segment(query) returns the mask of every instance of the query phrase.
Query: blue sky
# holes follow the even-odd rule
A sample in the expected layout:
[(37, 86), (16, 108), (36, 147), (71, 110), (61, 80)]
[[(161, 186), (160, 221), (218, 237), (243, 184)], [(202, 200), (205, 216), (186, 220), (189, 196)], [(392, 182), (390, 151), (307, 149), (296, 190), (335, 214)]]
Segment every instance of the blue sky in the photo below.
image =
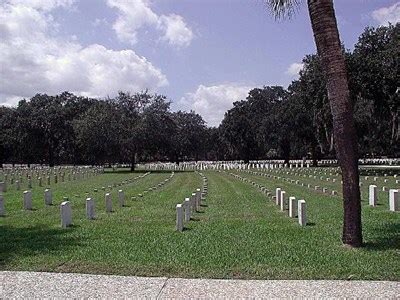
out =
[[(81, 95), (97, 97), (114, 96), (118, 90), (136, 92), (146, 88), (167, 95), (173, 102), (173, 109), (194, 110), (202, 115), (210, 125), (218, 125), (225, 111), (231, 107), (233, 102), (245, 98), (249, 89), (266, 85), (287, 85), (296, 77), (301, 65), (302, 58), (307, 54), (316, 52), (305, 2), (299, 9), (299, 13), (291, 20), (276, 21), (268, 11), (262, 0), (0, 0), (0, 104), (14, 105), (23, 97), (29, 98), (37, 92), (55, 94), (67, 90)], [(335, 6), (341, 37), (346, 47), (352, 49), (364, 27), (398, 22), (400, 18), (400, 2), (391, 0), (335, 0)]]

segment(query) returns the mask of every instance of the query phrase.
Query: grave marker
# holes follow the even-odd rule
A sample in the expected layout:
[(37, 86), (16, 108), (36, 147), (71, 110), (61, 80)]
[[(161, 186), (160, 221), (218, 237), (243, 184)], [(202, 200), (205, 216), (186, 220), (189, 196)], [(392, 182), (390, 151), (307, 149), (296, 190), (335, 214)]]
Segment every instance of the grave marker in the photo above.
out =
[(125, 199), (124, 192), (121, 190), (118, 191), (119, 202), (119, 206), (122, 207), (125, 205)]
[(91, 220), (95, 219), (95, 207), (94, 200), (91, 198), (87, 198), (86, 201), (86, 215), (89, 220)]
[(307, 222), (306, 213), (306, 204), (305, 200), (299, 200), (298, 203), (298, 219), (299, 223), (301, 226), (305, 226)]
[(280, 205), (281, 193), (281, 188), (276, 188), (276, 195), (275, 197), (276, 205)]
[(377, 186), (375, 185), (370, 185), (369, 188), (369, 205), (372, 206), (376, 206), (377, 202)]
[(280, 196), (280, 207), (281, 211), (284, 211), (286, 207), (285, 208), (286, 204), (286, 193), (285, 191), (281, 191)]
[(184, 204), (185, 212), (185, 221), (188, 222), (190, 221), (190, 214), (191, 216), (190, 207), (190, 198), (185, 198)]
[(62, 228), (66, 228), (71, 225), (72, 225), (72, 213), (71, 206), (69, 201), (65, 201), (60, 204), (61, 219), (61, 226)]
[(52, 195), (51, 190), (47, 189), (45, 189), (44, 194), (45, 201), (45, 205), (52, 205)]
[(111, 195), (110, 193), (106, 193), (105, 196), (105, 200), (106, 212), (112, 212), (112, 200)]
[(289, 217), (294, 218), (297, 216), (297, 202), (295, 197), (289, 197)]
[(389, 192), (389, 207), (390, 211), (399, 211), (399, 190), (394, 189), (390, 189)]
[(32, 196), (31, 191), (24, 191), (23, 196), (23, 208), (26, 210), (32, 210)]
[(4, 199), (3, 195), (0, 194), (0, 216), (4, 216), (5, 214), (5, 208)]
[(182, 204), (177, 204), (176, 207), (176, 230), (180, 232), (184, 231), (183, 230), (183, 211)]

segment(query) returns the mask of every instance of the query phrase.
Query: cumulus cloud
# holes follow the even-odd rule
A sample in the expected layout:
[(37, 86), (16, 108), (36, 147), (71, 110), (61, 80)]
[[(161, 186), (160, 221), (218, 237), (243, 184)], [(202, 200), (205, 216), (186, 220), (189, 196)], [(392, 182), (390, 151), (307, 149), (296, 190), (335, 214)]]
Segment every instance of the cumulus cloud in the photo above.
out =
[(137, 37), (138, 31), (141, 27), (149, 26), (161, 31), (163, 35), (161, 39), (167, 41), (169, 45), (183, 47), (189, 46), (194, 36), (192, 31), (188, 26), (182, 16), (174, 14), (168, 15), (158, 15), (151, 9), (149, 0), (137, 0), (133, 1), (119, 0), (107, 0), (107, 5), (118, 10), (118, 15), (117, 20), (113, 23), (113, 28), (116, 33), (119, 40), (133, 45), (137, 43), (138, 39)]
[(189, 46), (193, 38), (193, 34), (191, 30), (187, 26), (184, 21), (184, 20), (180, 15), (172, 14), (168, 16), (161, 16), (160, 21), (160, 27), (165, 33), (163, 39), (167, 41), (171, 45), (179, 46), (181, 47), (185, 47)]
[(143, 26), (148, 25), (153, 25), (157, 26), (158, 22), (158, 16), (150, 9), (148, 1), (146, 0), (124, 1), (126, 0), (108, 0), (107, 3), (110, 7), (117, 9), (119, 14), (117, 19), (113, 25), (113, 28), (117, 35), (117, 36), (121, 41), (126, 42), (133, 44), (137, 43), (137, 30)]
[(398, 2), (388, 7), (383, 7), (376, 10), (372, 12), (372, 18), (376, 21), (381, 25), (387, 25), (390, 21), (390, 23), (395, 24), (400, 21), (400, 2)]
[(234, 102), (246, 99), (248, 93), (253, 87), (235, 84), (220, 84), (222, 85), (207, 86), (199, 85), (196, 91), (192, 93), (187, 93), (180, 101), (180, 105), (186, 109), (191, 109), (202, 115), (210, 126), (218, 126), (222, 120), (226, 111), (233, 107)]
[[(138, 55), (132, 50), (126, 50), (116, 51), (97, 44), (89, 45), (85, 47), (79, 44), (76, 38), (59, 39), (50, 34), (55, 25), (50, 9), (59, 6), (71, 5), (73, 1), (54, 0), (52, 5), (47, 1), (32, 0), (24, 1), (11, 0), (0, 5), (0, 66), (0, 103), (14, 104), (22, 97), (28, 98), (37, 93), (45, 93), (54, 94), (67, 90), (78, 94), (96, 97), (112, 96), (119, 90), (137, 91), (145, 89), (155, 90), (159, 87), (168, 84), (166, 76), (145, 58)], [(40, 5), (43, 1), (46, 5)]]
[(23, 5), (26, 7), (28, 7), (39, 10), (49, 11), (55, 8), (60, 7), (68, 8), (73, 6), (72, 5), (77, 1), (75, 0), (9, 0), (8, 2), (12, 5)]
[(291, 76), (294, 77), (299, 75), (299, 73), (303, 68), (303, 64), (301, 63), (292, 63), (288, 68), (286, 72), (286, 74)]

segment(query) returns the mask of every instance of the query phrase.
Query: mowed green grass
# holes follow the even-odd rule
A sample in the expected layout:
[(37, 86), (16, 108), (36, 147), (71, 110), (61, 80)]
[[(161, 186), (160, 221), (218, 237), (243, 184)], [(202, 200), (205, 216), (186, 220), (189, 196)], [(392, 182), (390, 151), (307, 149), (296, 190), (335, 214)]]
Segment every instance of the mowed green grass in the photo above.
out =
[[(128, 173), (110, 173), (79, 181), (57, 184), (52, 187), (55, 206), (44, 207), (43, 188), (33, 188), (34, 211), (22, 211), (22, 192), (11, 190), (5, 194), (7, 215), (0, 220), (0, 270), (24, 270), (154, 276), (262, 279), (353, 279), (400, 280), (400, 214), (388, 211), (388, 201), (382, 198), (378, 207), (370, 208), (367, 201), (363, 200), (363, 227), (366, 246), (360, 249), (346, 249), (341, 242), (342, 220), (343, 211), (340, 197), (333, 197), (290, 183), (236, 171), (233, 172), (266, 186), (270, 190), (280, 187), (286, 191), (288, 196), (306, 199), (309, 226), (300, 227), (295, 219), (287, 218), (287, 212), (281, 212), (271, 199), (249, 184), (238, 180), (226, 172), (205, 171), (209, 185), (209, 192), (200, 212), (195, 214), (183, 233), (175, 232), (175, 206), (203, 183), (201, 177), (193, 172), (176, 172), (174, 177), (162, 187), (136, 200), (129, 199), (169, 177), (170, 173), (153, 173), (132, 183), (112, 189), (114, 212), (110, 214), (105, 213), (104, 192), (99, 188), (139, 175)], [(72, 201), (74, 226), (64, 230), (60, 228), (59, 205), (65, 195)], [(90, 221), (85, 218), (85, 192), (89, 192), (96, 202), (97, 220)], [(123, 189), (127, 199), (127, 207), (119, 208), (117, 202), (117, 189)], [(92, 192), (94, 188), (100, 189), (97, 193)]]

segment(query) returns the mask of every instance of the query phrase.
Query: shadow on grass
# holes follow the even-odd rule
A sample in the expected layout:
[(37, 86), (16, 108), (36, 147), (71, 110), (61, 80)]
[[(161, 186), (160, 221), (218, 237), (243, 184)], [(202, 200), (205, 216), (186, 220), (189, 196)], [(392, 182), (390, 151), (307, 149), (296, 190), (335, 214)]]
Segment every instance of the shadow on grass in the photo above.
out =
[(10, 226), (0, 226), (0, 268), (5, 267), (10, 261), (19, 257), (23, 257), (39, 255), (65, 249), (66, 250), (71, 247), (79, 246), (81, 241), (76, 238), (71, 236), (72, 232), (79, 226), (72, 226), (67, 229), (60, 229), (50, 228), (45, 225), (38, 225), (38, 226), (23, 228), (18, 228)]
[(377, 237), (374, 241), (364, 243), (364, 248), (369, 251), (375, 251), (396, 250), (400, 250), (400, 222), (395, 224), (387, 224), (380, 228), (375, 228), (375, 230)]

